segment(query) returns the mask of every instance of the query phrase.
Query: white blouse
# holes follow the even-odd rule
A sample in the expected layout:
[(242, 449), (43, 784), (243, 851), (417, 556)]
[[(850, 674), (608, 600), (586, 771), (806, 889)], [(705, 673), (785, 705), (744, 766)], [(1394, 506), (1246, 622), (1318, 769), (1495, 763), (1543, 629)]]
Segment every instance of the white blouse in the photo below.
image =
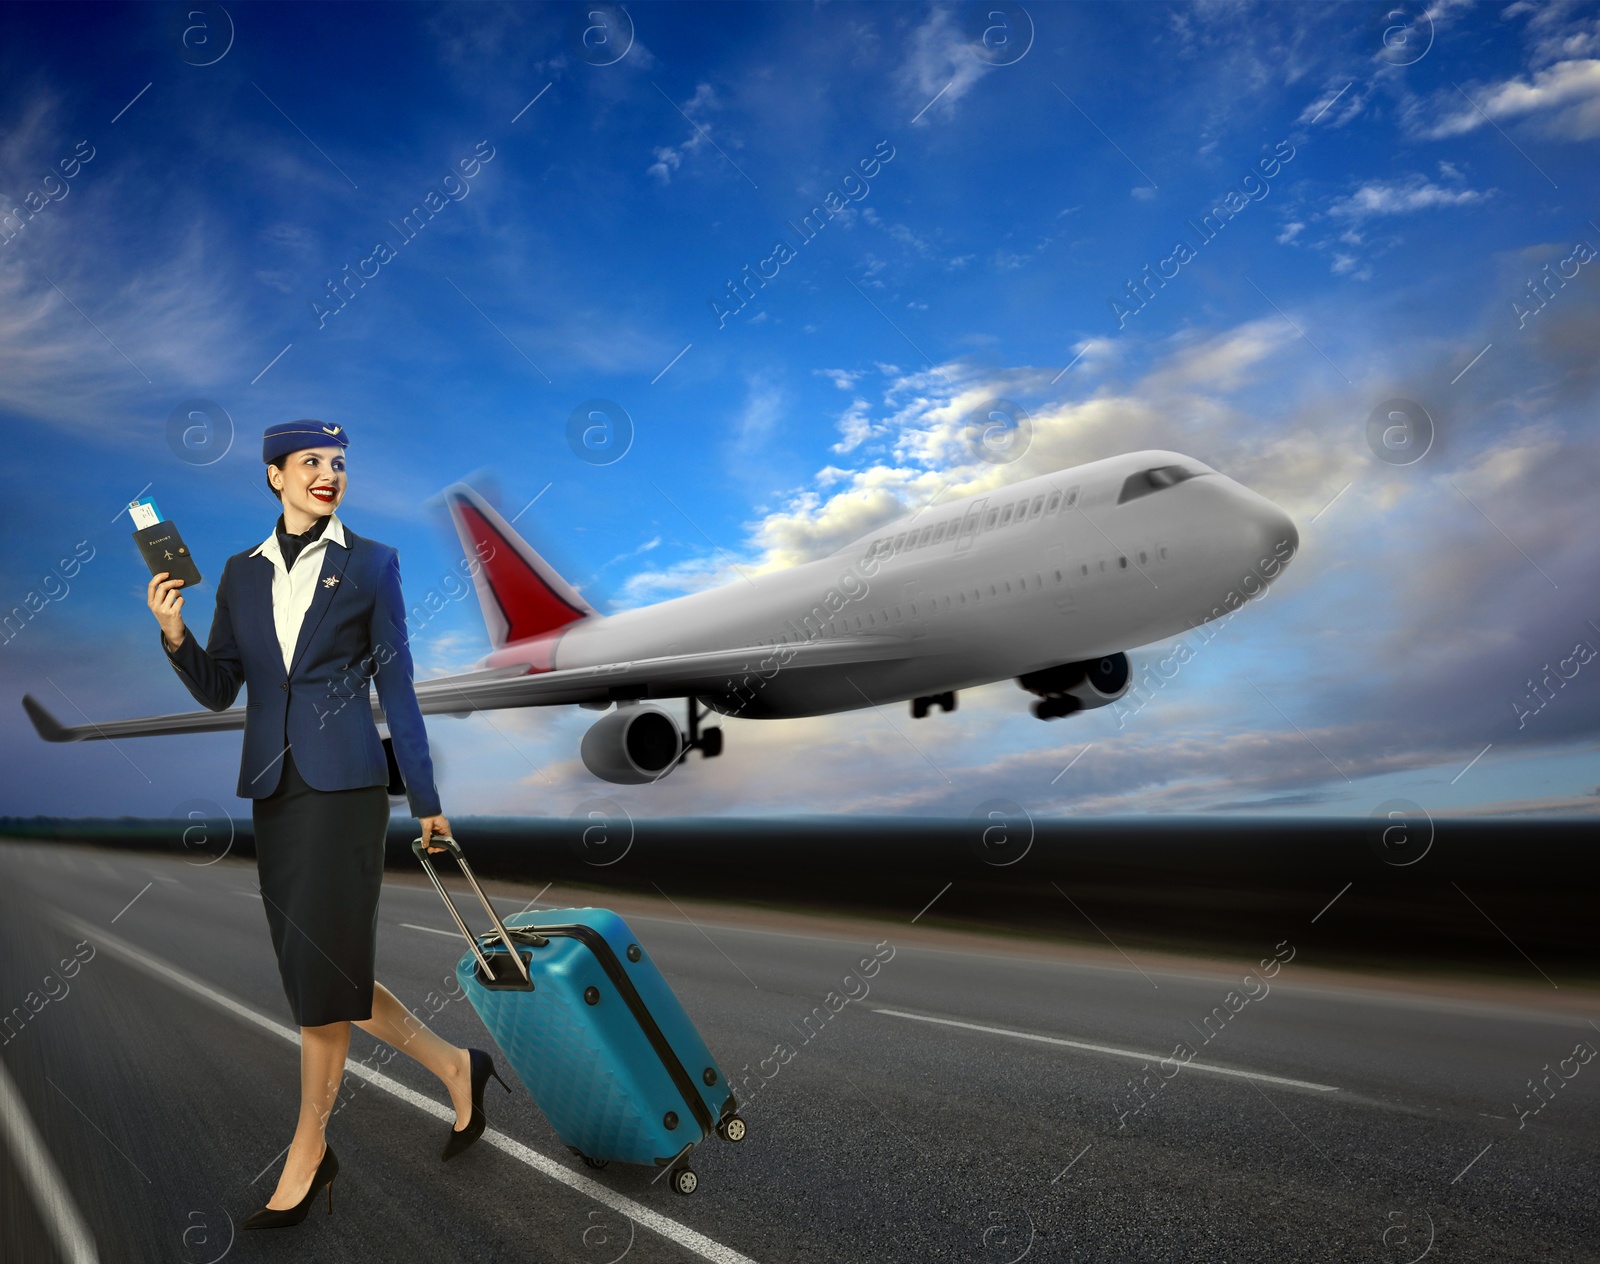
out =
[(332, 513), (328, 524), (320, 536), (303, 547), (292, 570), (286, 568), (275, 530), (249, 556), (266, 555), (274, 564), (272, 595), (275, 629), (283, 657), (285, 670), (289, 670), (300, 629), (320, 579), (321, 558), (330, 540), (347, 548), (342, 525), (336, 513)]

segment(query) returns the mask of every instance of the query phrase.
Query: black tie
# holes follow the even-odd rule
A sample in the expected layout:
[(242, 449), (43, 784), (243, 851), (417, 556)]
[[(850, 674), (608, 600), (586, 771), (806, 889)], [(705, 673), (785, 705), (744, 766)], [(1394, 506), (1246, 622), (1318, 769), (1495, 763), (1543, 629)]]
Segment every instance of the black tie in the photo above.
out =
[(286, 571), (291, 570), (296, 560), (306, 546), (314, 540), (320, 538), (326, 529), (332, 515), (320, 517), (304, 532), (298, 535), (292, 535), (287, 532), (283, 515), (280, 514), (276, 527), (276, 535), (284, 561)]

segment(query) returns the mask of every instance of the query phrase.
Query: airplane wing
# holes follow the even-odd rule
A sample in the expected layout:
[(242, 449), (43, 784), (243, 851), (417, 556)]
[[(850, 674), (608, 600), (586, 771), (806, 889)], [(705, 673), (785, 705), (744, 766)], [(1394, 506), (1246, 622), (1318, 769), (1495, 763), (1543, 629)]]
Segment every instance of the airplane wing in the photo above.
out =
[[(24, 694), (22, 702), (40, 737), (50, 742), (69, 742), (100, 739), (110, 740), (122, 737), (170, 735), (201, 732), (239, 730), (244, 729), (246, 708), (238, 706), (221, 711), (203, 710), (141, 718), (70, 725), (64, 724), (30, 694)], [(519, 666), (484, 670), (436, 679), (425, 684), (446, 688), (456, 682), (473, 683), (522, 675), (526, 669)], [(375, 720), (384, 720), (381, 709), (374, 700), (373, 713)], [(417, 685), (419, 701), (423, 685)]]
[[(907, 656), (903, 641), (888, 637), (855, 637), (774, 646), (764, 645), (533, 673), (520, 666), (489, 669), (418, 682), (414, 687), (422, 714), (466, 715), (479, 710), (582, 704), (597, 706), (620, 700), (672, 698), (723, 692), (741, 683), (753, 689), (776, 672), (887, 661)], [(67, 742), (244, 729), (245, 707), (235, 707), (219, 712), (208, 710), (66, 726), (33, 697), (25, 694), (21, 701), (41, 738), (51, 742)], [(382, 710), (374, 695), (372, 706), (374, 721), (384, 722)]]

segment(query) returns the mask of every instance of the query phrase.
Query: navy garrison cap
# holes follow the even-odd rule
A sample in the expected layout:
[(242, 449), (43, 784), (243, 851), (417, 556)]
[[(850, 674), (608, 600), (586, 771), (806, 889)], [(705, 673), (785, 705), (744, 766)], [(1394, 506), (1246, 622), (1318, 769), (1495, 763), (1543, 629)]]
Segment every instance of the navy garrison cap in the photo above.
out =
[(263, 437), (262, 461), (267, 463), (293, 452), (305, 449), (335, 446), (342, 448), (348, 447), (348, 435), (342, 425), (325, 423), (315, 419), (301, 419), (288, 422), (276, 423), (265, 430)]

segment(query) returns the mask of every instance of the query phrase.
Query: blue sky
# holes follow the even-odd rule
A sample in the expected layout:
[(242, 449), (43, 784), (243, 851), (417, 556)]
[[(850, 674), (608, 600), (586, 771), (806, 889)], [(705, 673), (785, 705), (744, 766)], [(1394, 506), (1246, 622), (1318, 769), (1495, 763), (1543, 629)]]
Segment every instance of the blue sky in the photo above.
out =
[[(1437, 813), (1595, 813), (1599, 663), (1576, 663), (1579, 642), (1600, 648), (1595, 336), (1600, 327), (1600, 12), (1593, 6), (1439, 4), (1385, 21), (1382, 5), (1028, 5), (975, 49), (972, 5), (635, 5), (605, 33), (576, 24), (589, 6), (199, 6), (11, 6), (0, 21), (0, 192), (9, 211), (0, 248), (0, 415), (7, 435), (0, 595), (21, 617), (0, 649), (7, 772), (0, 813), (162, 814), (198, 794), (236, 811), (237, 734), (47, 747), (16, 703), (28, 691), (70, 721), (187, 710), (193, 703), (161, 661), (123, 505), (146, 486), (213, 575), (273, 524), (256, 445), (264, 425), (305, 415), (345, 423), (352, 436), (346, 522), (399, 548), (408, 598), (455, 592), (459, 548), (439, 526), (436, 492), (458, 478), (481, 488), (599, 608), (621, 609), (821, 555), (912, 505), (1147, 446), (1188, 451), (1283, 504), (1302, 529), (1297, 563), (1145, 704), (1041, 725), (1009, 681), (966, 694), (956, 716), (854, 715), (784, 723), (727, 721), (728, 754), (644, 789), (604, 786), (575, 760), (587, 711), (521, 712), (428, 721), (447, 812), (565, 813), (600, 793), (643, 815), (847, 811), (959, 815), (1000, 794), (1040, 815), (1244, 811), (1364, 814), (1397, 795)], [(475, 601), (449, 601), (412, 630), (420, 677), (468, 668), (489, 649)], [(1011, 465), (975, 463), (960, 438), (965, 414), (998, 395), (1030, 411), (1033, 446)], [(1380, 462), (1366, 441), (1368, 415), (1394, 397), (1421, 403), (1436, 427), (1427, 455), (1405, 467)], [(624, 457), (598, 466), (568, 446), (568, 415), (593, 398), (619, 404), (633, 433)], [(1538, 706), (1526, 684), (1566, 660), (1571, 677)], [(174, 444), (172, 422), (204, 403), (218, 420)], [(209, 626), (210, 588), (191, 599), (190, 624)], [(1166, 272), (1135, 305), (1128, 283)]]

